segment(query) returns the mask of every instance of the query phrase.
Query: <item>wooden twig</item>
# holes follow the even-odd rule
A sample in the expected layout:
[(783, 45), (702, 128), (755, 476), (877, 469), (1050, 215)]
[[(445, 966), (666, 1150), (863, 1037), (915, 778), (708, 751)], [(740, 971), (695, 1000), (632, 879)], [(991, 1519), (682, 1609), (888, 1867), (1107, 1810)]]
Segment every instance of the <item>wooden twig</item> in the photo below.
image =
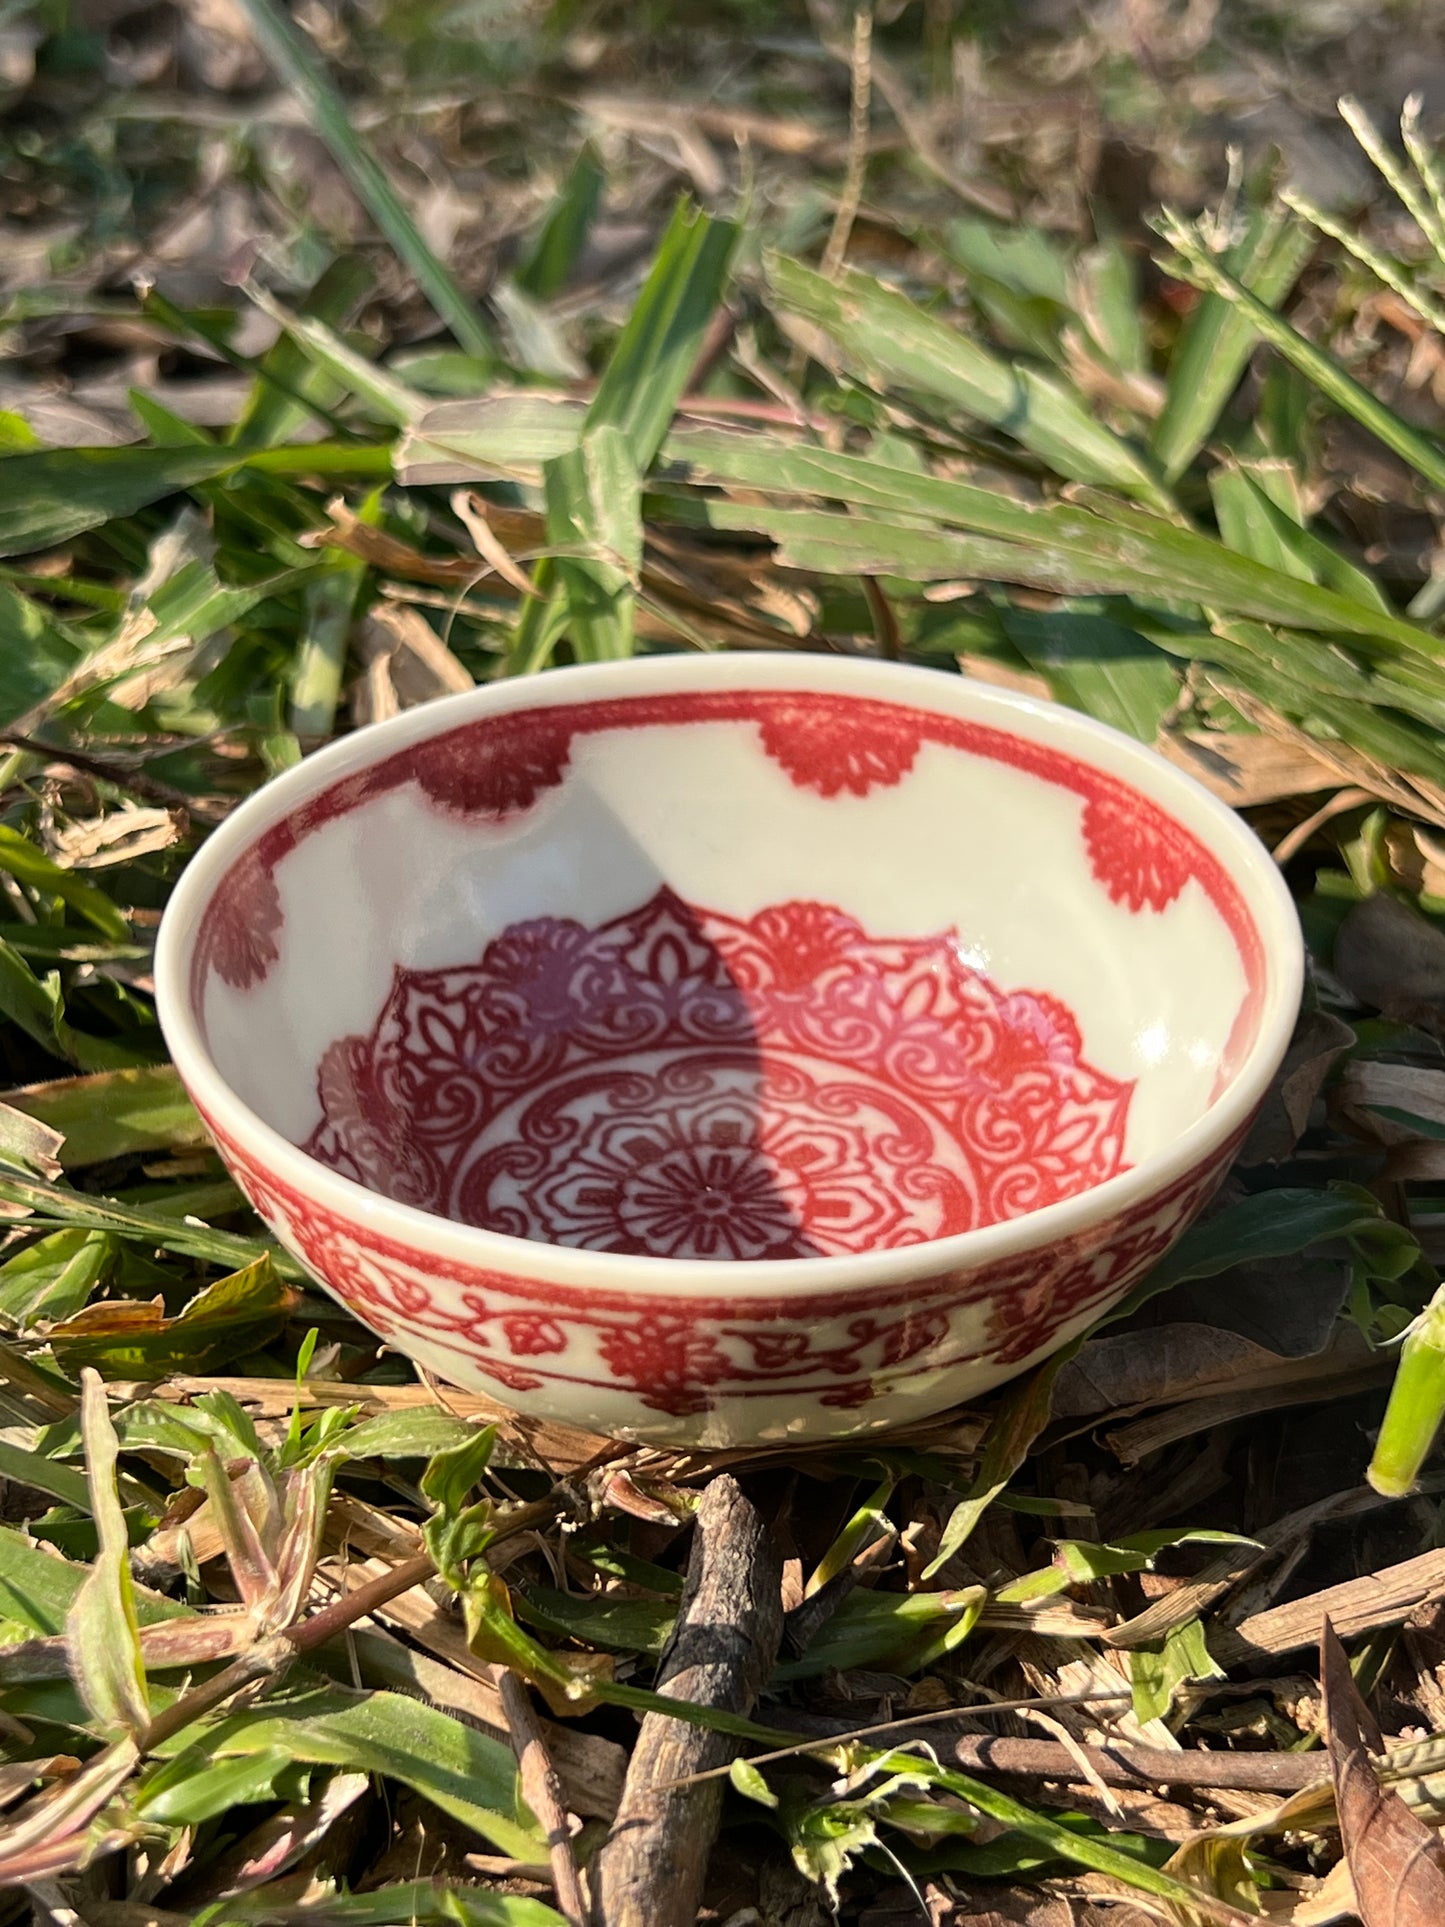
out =
[(1234, 1665), (1253, 1659), (1286, 1654), (1318, 1643), (1327, 1619), (1342, 1637), (1351, 1637), (1389, 1625), (1398, 1625), (1423, 1604), (1445, 1597), (1445, 1551), (1433, 1550), (1412, 1559), (1250, 1616), (1231, 1629), (1219, 1631), (1211, 1639), (1211, 1648), (1222, 1665)]
[[(1287, 1794), (1327, 1780), (1322, 1756), (1292, 1753), (1209, 1752), (1196, 1749), (1173, 1751), (1120, 1744), (1103, 1747), (1078, 1744), (1077, 1751), (1106, 1785), (1134, 1788), (1214, 1788)], [(967, 1771), (1017, 1775), (1023, 1777), (1068, 1781), (1078, 1780), (1081, 1762), (1075, 1751), (1057, 1742), (966, 1734), (953, 1741), (954, 1759)]]
[[(693, 1927), (712, 1846), (719, 1822), (724, 1787), (718, 1777), (684, 1787), (668, 1784), (726, 1765), (736, 1751), (735, 1739), (652, 1712), (641, 1723), (616, 1822), (592, 1863), (593, 1927)], [(699, 1506), (687, 1581), (675, 1629), (660, 1666), (659, 1693), (742, 1715), (749, 1714), (774, 1664), (782, 1630), (781, 1564), (764, 1522), (733, 1478), (723, 1474), (708, 1484)]]
[(525, 1686), (510, 1669), (499, 1669), (497, 1683), (519, 1768), (523, 1797), (546, 1834), (557, 1905), (570, 1927), (588, 1927), (588, 1907), (573, 1852), (570, 1829), (558, 1780)]

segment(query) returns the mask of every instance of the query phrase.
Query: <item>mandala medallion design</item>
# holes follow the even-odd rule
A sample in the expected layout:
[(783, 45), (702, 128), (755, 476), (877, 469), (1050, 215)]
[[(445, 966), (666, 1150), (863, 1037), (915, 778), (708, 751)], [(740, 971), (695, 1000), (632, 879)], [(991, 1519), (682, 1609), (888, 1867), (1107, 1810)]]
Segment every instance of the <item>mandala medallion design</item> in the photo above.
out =
[(327, 1165), (396, 1200), (500, 1233), (594, 1250), (685, 1259), (782, 1259), (897, 1248), (984, 1226), (1077, 1194), (1120, 1172), (1131, 1087), (1086, 1063), (1076, 1022), (1058, 1000), (1032, 991), (1005, 992), (963, 961), (956, 936), (876, 940), (836, 907), (813, 903), (778, 904), (745, 921), (692, 907), (665, 889), (643, 907), (593, 931), (562, 917), (511, 925), (473, 966), (399, 973), (373, 1033), (334, 1044), (319, 1071), (322, 1121), (305, 1148)]

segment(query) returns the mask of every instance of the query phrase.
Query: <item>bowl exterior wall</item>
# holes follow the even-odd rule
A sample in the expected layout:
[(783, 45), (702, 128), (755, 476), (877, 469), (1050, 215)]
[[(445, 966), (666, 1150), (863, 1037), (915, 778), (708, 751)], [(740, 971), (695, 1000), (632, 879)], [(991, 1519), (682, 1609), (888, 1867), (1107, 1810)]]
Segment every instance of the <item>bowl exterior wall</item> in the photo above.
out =
[(863, 1434), (920, 1420), (983, 1393), (1071, 1340), (1122, 1299), (1176, 1242), (1215, 1192), (1244, 1134), (1244, 1128), (1159, 1192), (1065, 1239), (1049, 1239), (973, 1269), (930, 1270), (921, 1251), (919, 1274), (904, 1282), (825, 1292), (639, 1295), (466, 1265), (378, 1231), (359, 1211), (342, 1212), (269, 1169), (208, 1118), (222, 1156), (241, 1189), (287, 1251), (372, 1332), (446, 1380), (494, 1398), (519, 1413), (601, 1434), (678, 1447), (715, 1447)]

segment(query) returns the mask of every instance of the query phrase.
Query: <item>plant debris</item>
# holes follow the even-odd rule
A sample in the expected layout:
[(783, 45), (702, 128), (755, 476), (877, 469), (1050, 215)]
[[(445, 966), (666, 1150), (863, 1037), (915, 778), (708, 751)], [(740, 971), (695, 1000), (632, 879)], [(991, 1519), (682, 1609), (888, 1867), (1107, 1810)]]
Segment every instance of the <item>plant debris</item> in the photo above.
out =
[[(1445, 1916), (1445, 1581), (1431, 1305), (1445, 1254), (1445, 431), (1445, 152), (1432, 98), (1445, 40), (1431, 8), (1027, 8), (993, 19), (949, 7), (605, 6), (287, 12), (274, 0), (80, 4), (2, 23), (0, 639), (0, 1927), (391, 1927), (391, 1923), (1104, 1927), (1148, 1922), (1431, 1923)], [(647, 650), (759, 648), (878, 654), (1050, 696), (1152, 744), (1247, 817), (1293, 886), (1312, 964), (1295, 1042), (1218, 1201), (1130, 1301), (1077, 1348), (971, 1408), (862, 1441), (674, 1453), (528, 1420), (416, 1373), (313, 1287), (245, 1209), (164, 1057), (149, 975), (159, 915), (187, 857), (265, 779), (351, 727), (499, 676)], [(1404, 1438), (1377, 1437), (1400, 1357)]]

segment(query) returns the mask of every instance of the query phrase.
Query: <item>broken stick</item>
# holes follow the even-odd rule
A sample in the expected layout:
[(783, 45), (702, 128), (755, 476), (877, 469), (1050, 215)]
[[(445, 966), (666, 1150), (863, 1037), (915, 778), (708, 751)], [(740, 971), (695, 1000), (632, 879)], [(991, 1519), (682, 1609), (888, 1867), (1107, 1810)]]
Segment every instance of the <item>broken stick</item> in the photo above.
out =
[[(680, 1787), (668, 1784), (727, 1765), (739, 1748), (734, 1738), (651, 1712), (642, 1721), (616, 1820), (590, 1866), (594, 1927), (693, 1927), (721, 1811), (725, 1783), (720, 1777)], [(781, 1563), (761, 1518), (734, 1479), (724, 1473), (706, 1487), (698, 1510), (687, 1581), (675, 1629), (661, 1662), (657, 1689), (661, 1694), (747, 1716), (774, 1666), (782, 1630)]]

